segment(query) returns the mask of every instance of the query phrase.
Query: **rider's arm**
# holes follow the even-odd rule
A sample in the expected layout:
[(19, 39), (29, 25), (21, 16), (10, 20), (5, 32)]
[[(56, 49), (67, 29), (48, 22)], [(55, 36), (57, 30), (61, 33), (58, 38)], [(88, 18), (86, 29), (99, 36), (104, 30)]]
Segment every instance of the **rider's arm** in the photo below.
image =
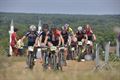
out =
[(86, 40), (88, 40), (88, 37), (86, 33), (85, 35), (84, 35)]
[(46, 45), (48, 40), (48, 36), (46, 36), (44, 42), (45, 46)]
[(22, 42), (26, 37), (27, 36), (23, 36), (21, 39)]
[(85, 38), (85, 43), (87, 43), (88, 39), (88, 38), (87, 34), (84, 34)]
[(61, 37), (59, 35), (59, 41), (58, 46), (60, 46), (60, 45), (62, 41), (61, 42)]
[(41, 44), (42, 40), (42, 35), (40, 36), (38, 42), (39, 40), (39, 44)]
[(29, 37), (27, 36), (31, 33), (29, 32), (27, 32), (21, 39), (22, 42), (26, 37)]
[(96, 37), (94, 33), (93, 36), (93, 41), (96, 41)]
[(37, 37), (35, 41), (35, 46), (38, 46), (39, 37)]
[(64, 40), (61, 34), (60, 36), (60, 40), (61, 38), (62, 45), (64, 45)]
[(48, 43), (49, 39), (49, 32), (47, 32), (45, 37), (44, 44), (46, 45)]
[(68, 39), (68, 44), (71, 45), (71, 36), (69, 34)]
[(77, 33), (73, 34), (76, 36), (74, 37), (77, 37)]

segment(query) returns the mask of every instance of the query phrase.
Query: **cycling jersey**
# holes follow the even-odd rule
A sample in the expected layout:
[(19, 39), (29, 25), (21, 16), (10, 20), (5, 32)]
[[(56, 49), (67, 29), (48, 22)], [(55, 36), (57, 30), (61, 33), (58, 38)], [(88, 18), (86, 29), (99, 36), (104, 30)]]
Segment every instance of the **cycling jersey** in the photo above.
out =
[(77, 40), (80, 41), (83, 39), (85, 39), (85, 33), (83, 31), (79, 32), (79, 30), (76, 34)]
[(55, 32), (54, 34), (50, 33), (49, 32), (48, 38), (49, 43), (50, 42), (55, 46), (57, 46), (59, 43), (60, 32)]
[(69, 34), (69, 35), (73, 35), (74, 33), (72, 29), (73, 28), (68, 27), (68, 30), (67, 30)]
[(40, 33), (39, 37), (42, 36), (42, 38), (41, 42), (44, 43), (46, 35), (47, 37), (48, 35), (49, 34), (45, 34), (48, 32), (43, 32), (45, 31), (41, 32), (41, 35)]
[(68, 32), (62, 31), (61, 34), (64, 40), (64, 44), (67, 44), (68, 39), (69, 35)]
[(33, 46), (38, 35), (38, 33), (37, 32), (31, 33), (32, 32), (28, 32), (24, 35), (27, 37), (28, 37), (28, 46)]
[(86, 31), (87, 37), (88, 35), (88, 40), (93, 41), (93, 33), (90, 31)]

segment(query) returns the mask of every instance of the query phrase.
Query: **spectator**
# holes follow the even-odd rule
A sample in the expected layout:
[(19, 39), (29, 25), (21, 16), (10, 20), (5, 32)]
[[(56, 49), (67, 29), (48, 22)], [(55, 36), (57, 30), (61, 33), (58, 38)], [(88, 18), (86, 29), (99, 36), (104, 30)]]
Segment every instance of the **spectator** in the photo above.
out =
[(17, 56), (18, 54), (18, 50), (16, 46), (17, 40), (17, 34), (15, 33), (19, 30), (16, 28), (14, 28), (14, 31), (11, 36), (11, 43), (10, 44), (12, 48), (13, 54), (13, 56)]
[(22, 37), (21, 36), (17, 42), (18, 53), (21, 57), (23, 54), (23, 48), (24, 44), (21, 40)]

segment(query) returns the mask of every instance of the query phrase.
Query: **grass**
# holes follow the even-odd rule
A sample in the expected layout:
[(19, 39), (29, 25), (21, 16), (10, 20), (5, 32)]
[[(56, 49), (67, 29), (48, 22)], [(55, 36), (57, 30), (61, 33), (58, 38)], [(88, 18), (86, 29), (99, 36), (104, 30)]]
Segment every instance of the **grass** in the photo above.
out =
[(111, 70), (104, 70), (96, 72), (94, 72), (92, 71), (95, 65), (94, 66), (94, 62), (83, 62), (85, 63), (80, 62), (80, 63), (73, 61), (68, 61), (68, 66), (66, 67), (64, 67), (64, 71), (63, 72), (61, 71), (51, 71), (53, 70), (43, 71), (41, 64), (38, 61), (36, 64), (33, 70), (32, 71), (28, 69), (25, 69), (25, 57), (8, 57), (1, 55), (0, 58), (0, 80), (120, 80), (120, 63), (119, 61), (115, 62), (110, 62), (111, 66), (112, 64), (113, 69)]

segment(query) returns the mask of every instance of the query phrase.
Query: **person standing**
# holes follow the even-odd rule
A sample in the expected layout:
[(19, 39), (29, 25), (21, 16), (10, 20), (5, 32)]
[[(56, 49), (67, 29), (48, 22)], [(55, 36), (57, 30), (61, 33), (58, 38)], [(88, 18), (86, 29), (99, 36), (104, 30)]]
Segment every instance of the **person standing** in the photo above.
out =
[(11, 36), (11, 43), (10, 44), (12, 48), (13, 54), (13, 56), (17, 56), (18, 54), (18, 50), (16, 46), (17, 40), (17, 33), (18, 29), (16, 28), (14, 28), (14, 31)]

